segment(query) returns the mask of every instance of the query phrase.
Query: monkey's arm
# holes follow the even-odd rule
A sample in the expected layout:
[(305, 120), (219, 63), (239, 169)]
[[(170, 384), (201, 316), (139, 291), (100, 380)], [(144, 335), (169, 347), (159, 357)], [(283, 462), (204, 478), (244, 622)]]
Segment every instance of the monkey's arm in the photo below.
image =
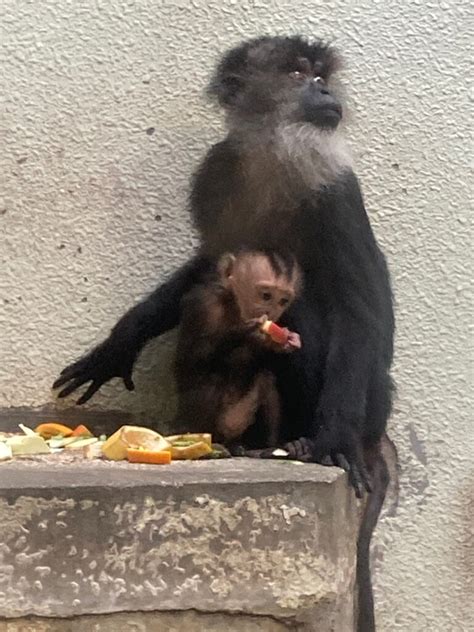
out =
[(371, 371), (376, 366), (388, 373), (392, 359), (394, 322), (389, 275), (384, 258), (378, 247), (371, 229), (357, 180), (353, 174), (348, 174), (329, 194), (320, 216), (324, 247), (323, 266), (327, 281), (329, 342), (324, 371), (323, 387), (318, 400), (314, 418), (316, 424), (314, 440), (317, 459), (328, 456), (348, 465), (352, 482), (359, 495), (362, 486), (369, 487), (363, 459), (362, 443), (364, 437), (383, 432), (385, 428), (370, 428), (366, 408)]
[(183, 296), (208, 271), (210, 264), (204, 257), (196, 256), (177, 271), (145, 299), (127, 312), (113, 328), (108, 338), (80, 359), (66, 367), (55, 382), (53, 388), (65, 387), (59, 392), (58, 398), (66, 397), (87, 382), (92, 382), (86, 391), (78, 400), (79, 405), (89, 400), (100, 388), (105, 383), (116, 376), (122, 378), (127, 389), (134, 390), (132, 376), (133, 366), (141, 350), (150, 339), (160, 335), (173, 328), (178, 324), (180, 316), (180, 302)]
[(352, 481), (356, 488), (362, 483), (367, 487), (367, 476), (362, 456), (363, 437), (370, 436), (373, 441), (378, 440), (385, 429), (386, 423), (380, 428), (371, 427), (372, 420), (367, 418), (367, 401), (371, 371), (376, 367), (385, 374), (389, 371), (393, 354), (394, 316), (389, 274), (384, 257), (379, 249), (371, 228), (357, 179), (350, 173), (334, 193), (333, 204), (333, 236), (329, 243), (331, 264), (333, 271), (333, 287), (337, 288), (330, 325), (331, 331), (323, 388), (316, 415), (322, 423), (317, 441), (328, 444), (328, 451), (341, 452), (349, 462)]

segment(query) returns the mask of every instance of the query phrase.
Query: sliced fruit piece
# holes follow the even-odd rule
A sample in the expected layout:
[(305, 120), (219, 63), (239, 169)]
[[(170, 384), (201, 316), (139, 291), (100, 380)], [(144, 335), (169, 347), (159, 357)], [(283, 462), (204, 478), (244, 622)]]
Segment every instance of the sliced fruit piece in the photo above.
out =
[(54, 436), (58, 435), (62, 435), (64, 437), (68, 437), (73, 433), (72, 429), (62, 424), (54, 422), (49, 422), (38, 425), (35, 429), (35, 432), (45, 439), (48, 439)]
[(261, 325), (261, 330), (268, 335), (272, 340), (278, 344), (284, 345), (288, 342), (289, 332), (288, 328), (282, 328), (272, 321), (268, 320)]
[(45, 440), (40, 436), (22, 435), (24, 436), (17, 436), (9, 438), (6, 443), (11, 449), (14, 456), (18, 455), (37, 454), (50, 453), (50, 450)]
[(136, 426), (123, 426), (106, 440), (102, 447), (103, 454), (108, 458), (112, 460), (123, 460), (127, 458), (127, 448), (151, 448), (155, 451), (162, 451), (169, 448), (170, 443), (159, 434), (147, 428)]
[(191, 445), (196, 443), (203, 442), (207, 444), (211, 447), (212, 445), (212, 435), (209, 433), (184, 433), (186, 434), (174, 435), (165, 437), (166, 440), (171, 444), (184, 446)]
[(127, 448), (127, 458), (129, 462), (134, 463), (157, 464), (169, 464), (172, 459), (170, 451), (159, 451), (143, 449)]
[(199, 441), (187, 446), (180, 447), (180, 445), (172, 444), (169, 449), (173, 460), (185, 460), (198, 459), (213, 452), (211, 445), (203, 441)]
[(85, 436), (92, 437), (93, 433), (84, 425), (80, 424), (73, 430), (71, 436)]

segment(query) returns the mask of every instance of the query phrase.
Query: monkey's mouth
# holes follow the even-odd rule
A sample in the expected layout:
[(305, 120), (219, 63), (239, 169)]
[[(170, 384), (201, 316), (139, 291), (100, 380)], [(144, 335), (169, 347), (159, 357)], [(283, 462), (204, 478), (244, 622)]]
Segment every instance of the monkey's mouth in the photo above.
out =
[(306, 104), (304, 110), (304, 117), (306, 121), (317, 127), (328, 129), (335, 129), (341, 121), (343, 115), (343, 111), (342, 107), (339, 103), (334, 101), (335, 102), (321, 103), (314, 102)]
[(314, 113), (312, 122), (319, 127), (333, 129), (337, 127), (341, 120), (343, 113), (342, 108), (338, 103), (324, 105), (324, 107), (316, 108)]

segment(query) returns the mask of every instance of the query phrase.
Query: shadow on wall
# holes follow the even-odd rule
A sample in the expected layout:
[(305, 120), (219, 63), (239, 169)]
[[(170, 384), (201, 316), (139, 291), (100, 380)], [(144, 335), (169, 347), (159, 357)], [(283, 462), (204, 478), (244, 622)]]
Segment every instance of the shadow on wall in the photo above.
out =
[(65, 400), (56, 399), (53, 405), (59, 416), (65, 415), (90, 421), (93, 425), (95, 420), (109, 419), (112, 424), (134, 423), (153, 427), (161, 433), (165, 434), (172, 430), (171, 424), (176, 410), (176, 396), (173, 372), (177, 331), (172, 331), (146, 345), (137, 362), (133, 374), (135, 389), (132, 393), (127, 391), (121, 379), (117, 378), (102, 386), (98, 394), (84, 406), (76, 407), (75, 403), (86, 386)]

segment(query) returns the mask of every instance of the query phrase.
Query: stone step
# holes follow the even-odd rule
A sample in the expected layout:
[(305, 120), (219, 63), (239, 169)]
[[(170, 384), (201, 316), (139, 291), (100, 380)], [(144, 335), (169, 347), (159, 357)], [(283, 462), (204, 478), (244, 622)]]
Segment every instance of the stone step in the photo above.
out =
[(243, 459), (173, 463), (169, 466), (153, 466), (97, 461), (64, 462), (50, 458), (14, 460), (0, 465), (0, 632), (102, 632), (128, 630), (140, 632), (212, 630), (241, 632), (295, 630), (318, 632), (349, 632), (353, 630), (353, 591), (355, 572), (357, 505), (342, 470), (311, 464)]

